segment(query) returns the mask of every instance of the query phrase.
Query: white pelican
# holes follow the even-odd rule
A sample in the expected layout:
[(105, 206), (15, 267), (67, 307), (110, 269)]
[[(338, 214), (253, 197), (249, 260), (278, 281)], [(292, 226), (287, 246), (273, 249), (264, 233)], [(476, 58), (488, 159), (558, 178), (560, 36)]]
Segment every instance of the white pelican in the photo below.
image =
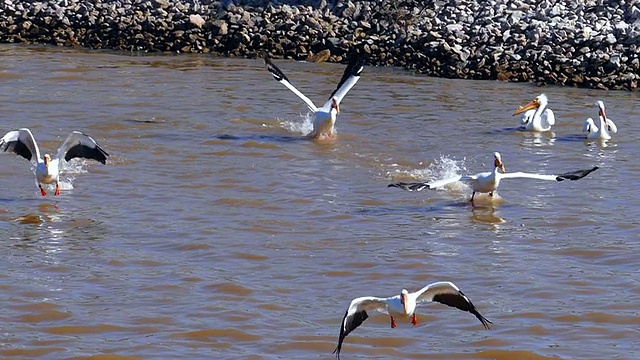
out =
[(507, 174), (499, 152), (494, 152), (494, 167), (492, 172), (484, 172), (473, 175), (460, 175), (445, 179), (429, 182), (406, 183), (402, 182), (390, 184), (388, 187), (396, 187), (411, 191), (420, 191), (425, 188), (432, 189), (444, 186), (459, 181), (466, 182), (472, 187), (473, 191), (470, 202), (473, 204), (474, 197), (477, 192), (484, 193), (488, 193), (490, 197), (498, 187), (502, 179), (515, 178), (528, 178), (542, 180), (558, 181), (569, 180), (578, 180), (586, 176), (599, 168), (596, 166), (590, 169), (574, 171), (556, 175), (547, 175), (519, 172), (508, 173)]
[(417, 318), (415, 312), (416, 306), (421, 303), (428, 302), (437, 302), (469, 312), (477, 317), (486, 329), (489, 329), (490, 321), (480, 314), (473, 304), (461, 290), (454, 283), (444, 281), (430, 284), (416, 292), (410, 293), (404, 288), (399, 295), (387, 298), (367, 297), (362, 297), (354, 299), (350, 304), (344, 316), (342, 322), (337, 346), (333, 353), (340, 359), (340, 353), (344, 339), (354, 330), (364, 322), (369, 316), (368, 312), (375, 311), (381, 312), (389, 315), (391, 322), (391, 329), (397, 326), (394, 318), (411, 319), (412, 325), (417, 326)]
[(284, 73), (269, 60), (268, 56), (264, 55), (264, 61), (268, 69), (276, 80), (286, 86), (306, 103), (308, 107), (314, 114), (313, 130), (308, 136), (314, 139), (318, 139), (335, 136), (335, 131), (334, 127), (336, 119), (336, 115), (340, 112), (339, 105), (342, 99), (347, 93), (357, 82), (364, 67), (364, 59), (359, 56), (353, 56), (344, 73), (337, 87), (333, 92), (323, 107), (319, 108), (307, 97), (294, 87)]
[(518, 109), (514, 112), (514, 116), (523, 112), (525, 112), (521, 120), (521, 127), (528, 131), (536, 131), (540, 132), (545, 131), (549, 131), (555, 123), (555, 119), (553, 111), (547, 108), (548, 100), (545, 94), (541, 94), (526, 105), (518, 107)]
[(42, 185), (43, 184), (56, 184), (55, 195), (60, 195), (59, 176), (59, 164), (61, 160), (68, 161), (74, 158), (79, 158), (94, 159), (106, 165), (106, 157), (109, 156), (91, 137), (83, 133), (77, 131), (73, 131), (62, 144), (53, 158), (48, 154), (41, 158), (40, 151), (31, 131), (26, 127), (6, 133), (0, 140), (0, 151), (5, 152), (12, 152), (29, 160), (35, 167), (36, 184), (39, 188), (43, 197), (47, 194)]
[(594, 121), (592, 118), (588, 118), (583, 125), (583, 132), (587, 132), (587, 139), (592, 139), (607, 140), (611, 139), (610, 133), (617, 133), (617, 127), (613, 121), (607, 117), (605, 111), (605, 107), (603, 101), (597, 101), (596, 104), (599, 109), (599, 126), (596, 126)]

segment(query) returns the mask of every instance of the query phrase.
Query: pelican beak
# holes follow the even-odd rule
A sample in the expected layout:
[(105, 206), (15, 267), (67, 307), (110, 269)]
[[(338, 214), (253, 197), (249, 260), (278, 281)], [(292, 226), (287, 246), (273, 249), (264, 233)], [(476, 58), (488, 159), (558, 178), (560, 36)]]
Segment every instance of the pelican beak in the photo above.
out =
[(45, 156), (44, 159), (45, 168), (47, 168), (48, 170), (49, 164), (49, 156)]
[(530, 102), (523, 106), (518, 107), (516, 111), (514, 112), (512, 116), (514, 116), (531, 109), (534, 109), (539, 107), (539, 103), (537, 99), (534, 99), (534, 100)]
[(406, 314), (409, 312), (407, 311), (408, 295), (404, 293), (402, 294), (401, 295), (401, 302), (402, 302), (405, 314)]
[(605, 110), (601, 108), (599, 111), (599, 116), (601, 116), (604, 120), (605, 124), (608, 126), (607, 118), (606, 115)]
[(339, 115), (340, 112), (340, 109), (338, 104), (335, 98), (334, 98), (332, 103), (332, 107), (336, 109), (336, 111)]
[(496, 159), (494, 161), (494, 167), (499, 167), (501, 169), (502, 173), (506, 173), (506, 170), (504, 165), (500, 160)]

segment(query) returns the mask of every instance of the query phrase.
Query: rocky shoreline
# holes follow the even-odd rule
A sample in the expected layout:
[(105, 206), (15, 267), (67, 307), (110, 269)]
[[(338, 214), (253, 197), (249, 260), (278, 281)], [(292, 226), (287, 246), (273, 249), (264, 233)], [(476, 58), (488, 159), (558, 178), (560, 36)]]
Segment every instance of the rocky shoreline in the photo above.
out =
[(249, 0), (222, 1), (200, 0), (0, 0), (0, 43), (34, 43), (116, 50), (154, 52), (207, 53), (224, 56), (255, 57), (263, 50), (275, 57), (341, 62), (353, 50), (366, 53), (369, 64), (402, 67), (433, 76), (472, 79), (493, 79), (607, 89), (637, 90), (640, 79), (640, 0), (605, 1), (601, 0), (434, 0), (430, 1), (372, 0), (283, 0), (279, 1)]

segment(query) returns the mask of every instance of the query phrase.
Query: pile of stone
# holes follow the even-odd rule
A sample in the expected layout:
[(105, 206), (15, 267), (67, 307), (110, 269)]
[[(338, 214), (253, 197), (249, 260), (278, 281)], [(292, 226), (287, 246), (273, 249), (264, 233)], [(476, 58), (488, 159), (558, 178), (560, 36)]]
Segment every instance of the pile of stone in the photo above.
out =
[(218, 1), (202, 0), (0, 0), (0, 42), (38, 43), (131, 51), (205, 53), (227, 56), (254, 57), (264, 51), (274, 56), (302, 60), (320, 52), (329, 61), (341, 62), (352, 50), (367, 53), (369, 64), (399, 66), (432, 76), (475, 79), (494, 79), (580, 86), (593, 88), (637, 90), (640, 79), (640, 2), (636, 0), (605, 1), (601, 0), (350, 0), (282, 0), (278, 1), (252, 0)]

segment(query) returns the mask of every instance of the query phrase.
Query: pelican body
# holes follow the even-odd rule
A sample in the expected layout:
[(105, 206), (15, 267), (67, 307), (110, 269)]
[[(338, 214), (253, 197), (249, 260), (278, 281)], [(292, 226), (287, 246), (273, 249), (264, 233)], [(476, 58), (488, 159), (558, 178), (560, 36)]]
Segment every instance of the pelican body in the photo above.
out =
[(524, 178), (553, 181), (574, 180), (578, 180), (583, 178), (599, 168), (596, 166), (590, 169), (574, 171), (556, 175), (549, 175), (520, 172), (507, 173), (501, 157), (501, 153), (494, 152), (494, 166), (492, 171), (479, 173), (474, 175), (461, 175), (431, 182), (423, 182), (409, 183), (401, 182), (388, 185), (388, 187), (396, 187), (410, 191), (420, 191), (426, 188), (431, 189), (438, 188), (456, 182), (461, 181), (468, 184), (472, 187), (473, 191), (470, 201), (472, 205), (476, 193), (488, 193), (491, 197), (497, 189), (502, 179), (519, 178)]
[(521, 106), (514, 112), (513, 116), (520, 114), (524, 112), (524, 114), (521, 119), (521, 128), (527, 131), (534, 131), (538, 132), (549, 131), (555, 123), (555, 117), (553, 111), (547, 108), (548, 100), (545, 94), (541, 94), (530, 102), (523, 106)]
[(611, 133), (617, 133), (617, 127), (613, 121), (606, 116), (605, 107), (603, 101), (597, 101), (596, 104), (598, 107), (599, 122), (599, 126), (597, 126), (592, 118), (588, 118), (583, 125), (583, 132), (587, 132), (587, 139), (594, 140), (607, 140), (611, 139)]
[(430, 284), (413, 293), (403, 289), (400, 294), (387, 298), (369, 297), (362, 297), (352, 300), (345, 314), (342, 322), (337, 346), (334, 352), (339, 360), (343, 342), (347, 335), (363, 323), (369, 316), (369, 312), (376, 311), (389, 315), (392, 329), (397, 327), (395, 319), (411, 320), (412, 325), (417, 326), (416, 308), (420, 303), (437, 302), (471, 313), (488, 329), (491, 322), (478, 312), (476, 308), (463, 292), (454, 284), (450, 282), (443, 281)]
[(308, 136), (309, 138), (316, 139), (330, 138), (335, 137), (335, 124), (337, 115), (340, 111), (339, 105), (343, 98), (359, 79), (364, 66), (364, 58), (357, 56), (353, 56), (345, 70), (339, 84), (323, 107), (319, 108), (306, 96), (293, 86), (285, 74), (265, 55), (264, 60), (268, 70), (277, 81), (281, 83), (303, 100), (314, 115), (313, 126), (313, 130)]
[(62, 144), (53, 158), (48, 154), (41, 157), (40, 151), (31, 131), (26, 127), (6, 133), (0, 140), (0, 151), (5, 152), (12, 152), (27, 159), (34, 165), (35, 169), (36, 184), (40, 190), (42, 196), (46, 196), (46, 192), (42, 185), (44, 184), (51, 185), (55, 184), (55, 196), (60, 194), (59, 178), (60, 172), (60, 160), (69, 161), (74, 158), (80, 158), (93, 159), (106, 165), (106, 159), (109, 155), (97, 144), (93, 138), (81, 132), (73, 131)]

